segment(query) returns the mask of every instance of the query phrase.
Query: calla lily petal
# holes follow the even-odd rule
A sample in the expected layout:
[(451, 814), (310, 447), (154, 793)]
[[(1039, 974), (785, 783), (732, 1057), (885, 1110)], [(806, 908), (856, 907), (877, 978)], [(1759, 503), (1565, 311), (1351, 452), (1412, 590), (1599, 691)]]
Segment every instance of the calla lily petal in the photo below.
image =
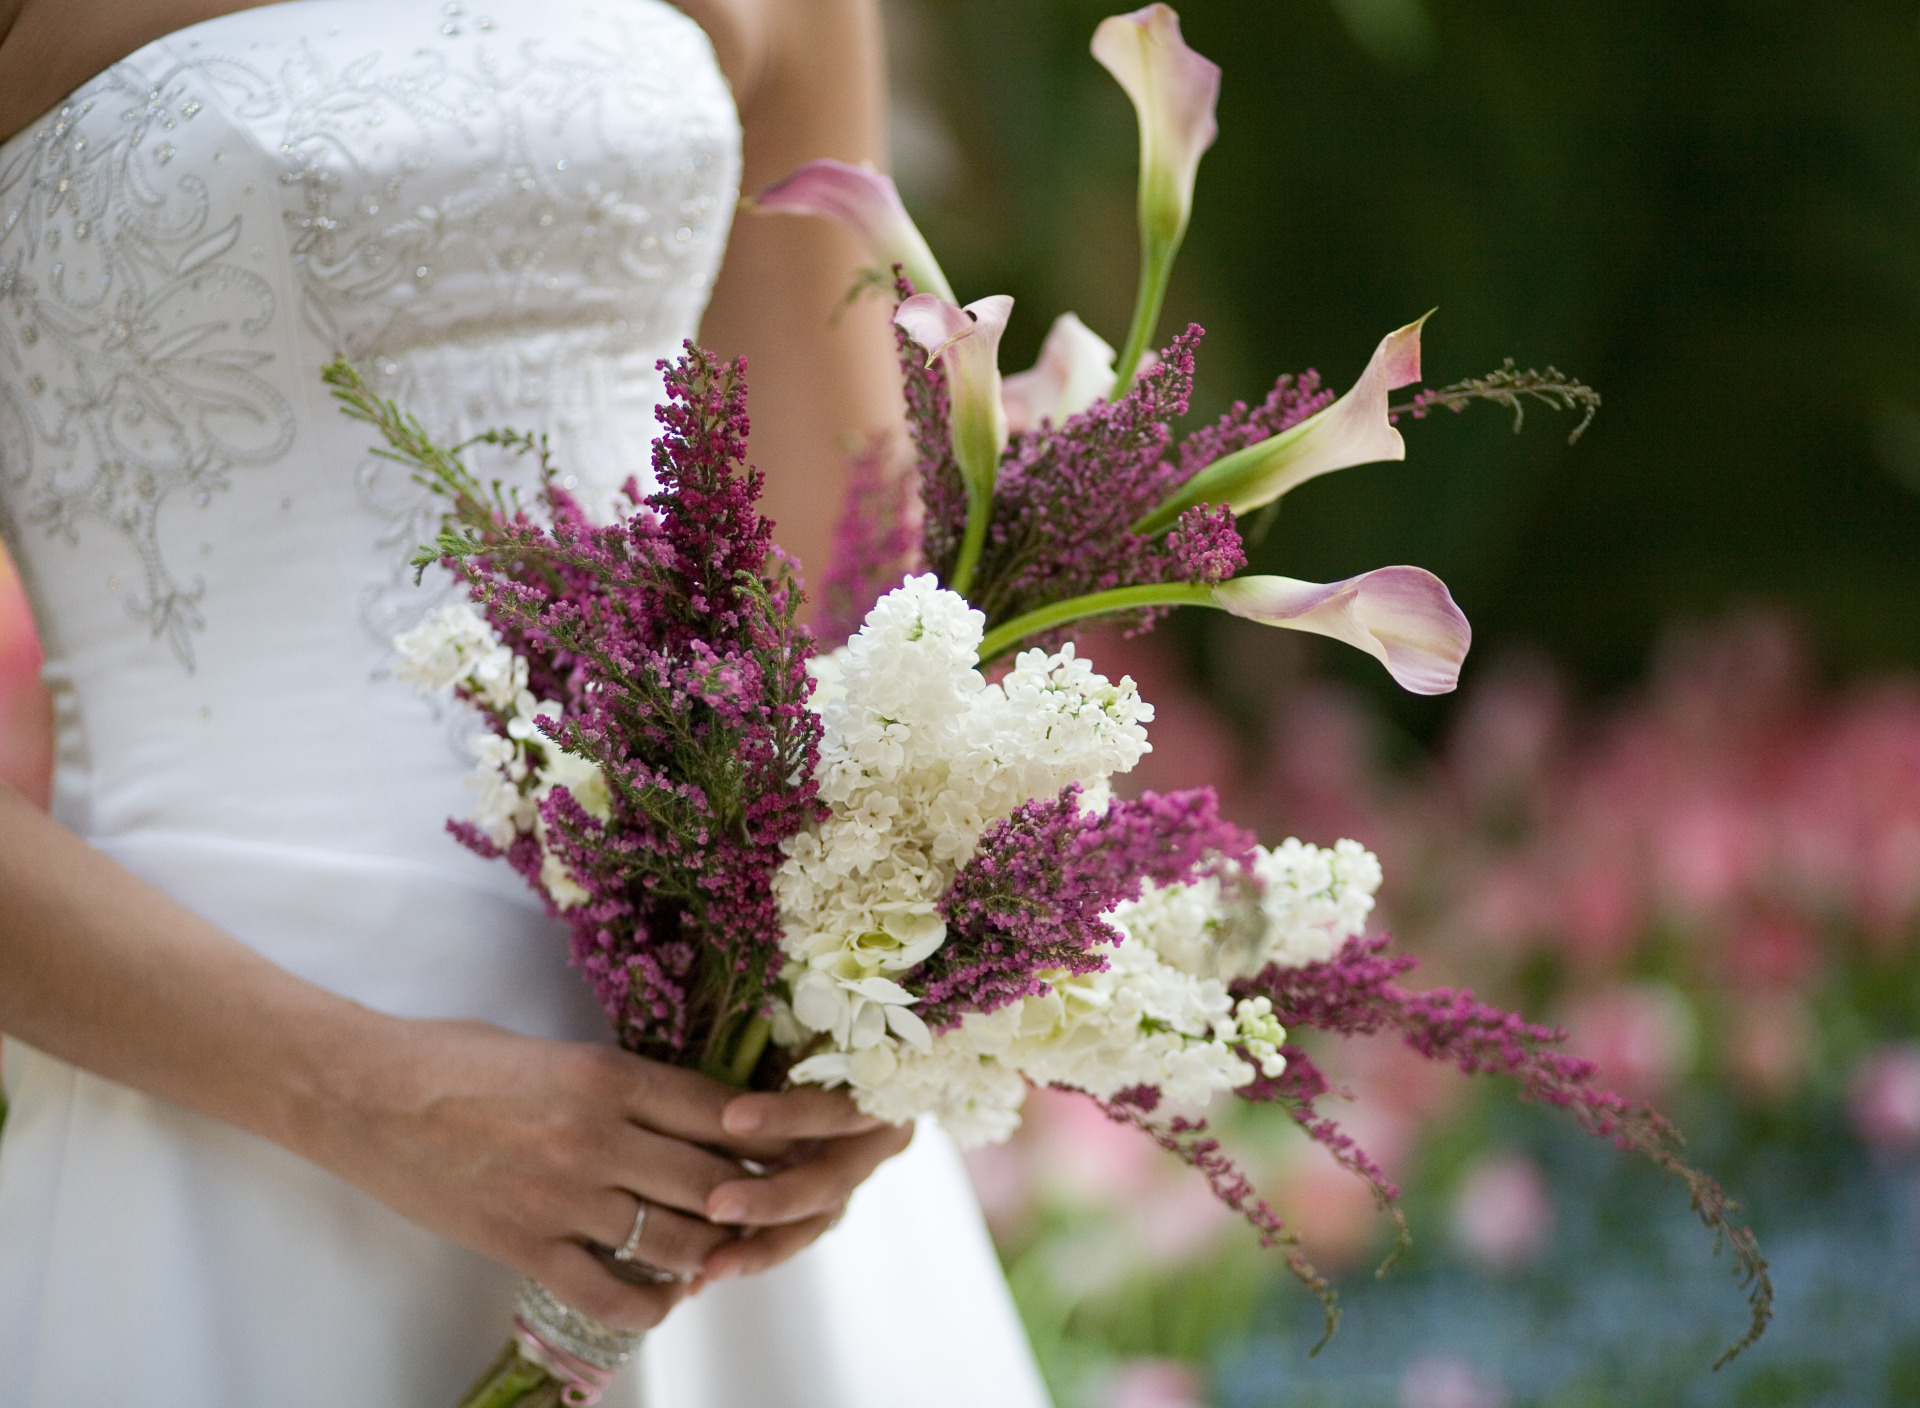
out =
[(965, 595), (983, 547), (1000, 457), (1009, 441), (1008, 419), (1002, 401), (1002, 382), (997, 363), (998, 349), (1013, 308), (1013, 299), (1005, 295), (988, 296), (962, 309), (932, 295), (915, 294), (897, 308), (894, 321), (915, 342), (941, 361), (949, 382), (951, 442), (968, 497), (968, 521), (948, 588)]
[(1326, 585), (1273, 576), (1252, 576), (1231, 579), (1212, 588), (1215, 603), (1230, 613), (1267, 624), (1324, 635), (1351, 644), (1380, 660), (1401, 687), (1426, 696), (1453, 691), (1471, 642), (1471, 627), (1441, 580), (1420, 567), (1391, 566)]
[(1056, 318), (1033, 369), (1004, 378), (1001, 396), (1010, 431), (1017, 434), (1038, 428), (1044, 419), (1059, 424), (1102, 399), (1113, 382), (1115, 350), (1070, 312)]
[(1156, 532), (1170, 525), (1183, 511), (1199, 503), (1226, 504), (1240, 515), (1272, 502), (1310, 478), (1356, 465), (1405, 458), (1405, 443), (1388, 418), (1389, 392), (1420, 379), (1420, 336), (1425, 317), (1383, 337), (1358, 381), (1337, 402), (1290, 429), (1215, 461), (1190, 479), (1168, 501), (1134, 527), (1136, 532)]
[(953, 446), (963, 474), (970, 485), (981, 483), (990, 491), (1000, 457), (1009, 439), (1007, 418), (1002, 403), (1002, 381), (997, 364), (998, 346), (1012, 312), (1013, 298), (996, 294), (961, 308), (931, 295), (915, 294), (896, 309), (894, 321), (934, 359), (940, 359), (949, 377)]
[(975, 321), (966, 310), (935, 294), (917, 293), (897, 305), (893, 320), (910, 338), (928, 353), (927, 362), (929, 366), (955, 343), (974, 334)]
[(1220, 68), (1188, 48), (1181, 36), (1178, 15), (1166, 4), (1152, 4), (1138, 11), (1105, 19), (1095, 31), (1091, 53), (1123, 86), (1136, 109), (1140, 138), (1138, 217), (1141, 245), (1141, 273), (1133, 316), (1109, 395), (1122, 396), (1153, 340), (1176, 254), (1187, 228), (1199, 160), (1218, 135), (1215, 114), (1220, 82)]
[(1177, 13), (1166, 4), (1153, 4), (1134, 12), (1105, 19), (1096, 29), (1091, 46), (1093, 56), (1114, 76), (1132, 100), (1138, 119), (1141, 144), (1140, 210), (1143, 228), (1158, 237), (1177, 242), (1187, 226), (1198, 162), (1217, 137), (1215, 114), (1221, 75), (1219, 67), (1190, 49), (1182, 38)]
[(887, 269), (898, 263), (917, 291), (932, 293), (947, 301), (954, 301), (953, 292), (926, 242), (907, 213), (891, 178), (868, 167), (831, 160), (818, 160), (805, 164), (784, 180), (760, 192), (747, 203), (757, 210), (822, 216), (836, 220), (862, 240), (878, 263)]

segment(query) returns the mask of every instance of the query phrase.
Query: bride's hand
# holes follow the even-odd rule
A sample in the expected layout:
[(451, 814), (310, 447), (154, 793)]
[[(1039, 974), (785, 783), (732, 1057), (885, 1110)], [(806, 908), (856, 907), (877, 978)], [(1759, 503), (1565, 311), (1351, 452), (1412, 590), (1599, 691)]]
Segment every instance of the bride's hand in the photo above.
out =
[(854, 1189), (884, 1161), (906, 1149), (913, 1136), (913, 1125), (891, 1126), (859, 1115), (845, 1095), (804, 1088), (783, 1093), (735, 1095), (722, 1111), (721, 1121), (733, 1145), (747, 1139), (791, 1141), (795, 1150), (779, 1168), (763, 1177), (733, 1177), (712, 1189), (703, 1210), (710, 1222), (741, 1228), (741, 1237), (719, 1244), (705, 1263), (704, 1276), (709, 1281), (761, 1272), (795, 1255), (836, 1223)]
[(755, 1184), (754, 1208), (771, 1207), (804, 1220), (774, 1230), (732, 1274), (788, 1256), (828, 1225), (816, 1214), (842, 1204), (855, 1183), (907, 1137), (861, 1116), (846, 1099), (817, 1091), (750, 1097), (734, 1107), (766, 1112), (758, 1129), (722, 1119), (738, 1090), (690, 1071), (666, 1066), (611, 1048), (531, 1039), (477, 1022), (391, 1020), (376, 1060), (350, 1062), (358, 1070), (325, 1105), (309, 1155), (418, 1224), (533, 1276), (568, 1304), (610, 1325), (636, 1331), (650, 1328), (698, 1284), (691, 1280), (659, 1286), (633, 1286), (615, 1277), (589, 1247), (618, 1247), (627, 1239), (642, 1198), (650, 1205), (636, 1257), (648, 1264), (695, 1278), (737, 1233), (705, 1219), (712, 1202), (742, 1178), (741, 1166), (716, 1148), (781, 1169)]
[(698, 1273), (737, 1232), (705, 1220), (711, 1197), (741, 1181), (741, 1166), (715, 1149), (777, 1167), (774, 1176), (754, 1181), (743, 1225), (784, 1224), (733, 1271), (756, 1269), (817, 1235), (860, 1178), (908, 1137), (859, 1115), (846, 1099), (815, 1090), (745, 1097), (732, 1087), (602, 1046), (536, 1040), (476, 1022), (410, 1020), (379, 1014), (290, 974), (145, 884), (0, 785), (0, 1031), (83, 1068), (260, 1135), (316, 1162), (433, 1232), (533, 1275), (569, 1304), (611, 1325), (639, 1330), (655, 1324), (692, 1286), (632, 1287), (612, 1276), (587, 1247), (622, 1245), (643, 1197), (651, 1204), (637, 1256), (678, 1273)]

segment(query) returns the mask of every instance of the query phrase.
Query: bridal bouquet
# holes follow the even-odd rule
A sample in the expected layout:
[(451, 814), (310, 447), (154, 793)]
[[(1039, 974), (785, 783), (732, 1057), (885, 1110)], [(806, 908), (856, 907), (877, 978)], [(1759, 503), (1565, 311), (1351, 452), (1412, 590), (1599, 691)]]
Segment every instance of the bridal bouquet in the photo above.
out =
[[(1398, 986), (1412, 962), (1363, 932), (1381, 870), (1359, 844), (1263, 846), (1219, 815), (1211, 789), (1125, 798), (1110, 789), (1147, 752), (1152, 706), (1078, 653), (1068, 626), (1116, 614), (1141, 629), (1174, 605), (1200, 605), (1357, 645), (1417, 693), (1452, 690), (1470, 639), (1466, 621), (1439, 580), (1415, 567), (1387, 567), (1331, 584), (1249, 575), (1237, 522), (1318, 473), (1405, 455), (1395, 419), (1479, 399), (1593, 410), (1593, 393), (1559, 375), (1506, 371), (1390, 405), (1389, 392), (1420, 379), (1420, 322), (1387, 335), (1353, 387), (1337, 398), (1306, 374), (1177, 442), (1170, 426), (1188, 408), (1198, 327), (1149, 352), (1200, 157), (1212, 140), (1219, 70), (1183, 45), (1173, 11), (1160, 4), (1101, 24), (1092, 50), (1132, 96), (1140, 117), (1143, 270), (1133, 327), (1119, 355), (1070, 315), (1057, 321), (1035, 370), (1002, 379), (996, 360), (1010, 298), (959, 304), (885, 176), (819, 161), (756, 199), (760, 209), (837, 217), (865, 238), (898, 300), (895, 319), (919, 476), (916, 497), (869, 465), (850, 506), (827, 594), (846, 644), (823, 653), (796, 618), (801, 588), (756, 508), (761, 476), (747, 468), (745, 371), (692, 347), (667, 373), (651, 494), (629, 479), (624, 517), (595, 523), (564, 487), (537, 438), (502, 430), (477, 441), (540, 459), (538, 501), (523, 505), (337, 363), (326, 372), (337, 393), (448, 505), (443, 533), (417, 560), (448, 566), (467, 594), (397, 640), (400, 677), (428, 693), (452, 692), (478, 712), (473, 815), (449, 825), (469, 848), (512, 865), (567, 925), (573, 955), (627, 1049), (759, 1089), (806, 1083), (846, 1088), (863, 1110), (891, 1122), (933, 1115), (964, 1145), (1007, 1138), (1034, 1083), (1079, 1091), (1192, 1164), (1335, 1313), (1330, 1288), (1207, 1132), (1206, 1109), (1221, 1095), (1277, 1103), (1371, 1186), (1405, 1238), (1391, 1183), (1317, 1106), (1328, 1084), (1291, 1032), (1398, 1033), (1420, 1053), (1472, 1073), (1499, 1073), (1681, 1177), (1703, 1222), (1727, 1238), (1752, 1291), (1751, 1343), (1770, 1314), (1765, 1262), (1715, 1183), (1681, 1163), (1667, 1122), (1591, 1085), (1592, 1066), (1554, 1050), (1559, 1035), (1455, 991)], [(511, 1343), (466, 1402), (588, 1404), (636, 1343), (567, 1309), (530, 1282)]]

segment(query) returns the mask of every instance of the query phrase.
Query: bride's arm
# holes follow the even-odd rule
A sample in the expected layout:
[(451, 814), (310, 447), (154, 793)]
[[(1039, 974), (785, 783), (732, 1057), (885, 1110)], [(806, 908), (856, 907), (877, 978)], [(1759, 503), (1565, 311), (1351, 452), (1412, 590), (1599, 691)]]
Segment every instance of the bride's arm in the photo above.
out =
[[(261, 1135), (326, 1168), (432, 1231), (535, 1276), (570, 1303), (608, 1323), (643, 1330), (660, 1319), (685, 1290), (631, 1287), (613, 1278), (582, 1246), (582, 1238), (617, 1246), (634, 1220), (637, 1193), (657, 1205), (640, 1250), (645, 1261), (696, 1273), (731, 1235), (701, 1219), (736, 1197), (749, 1200), (740, 1221), (777, 1222), (738, 1260), (719, 1259), (714, 1271), (732, 1274), (812, 1240), (876, 1163), (905, 1146), (907, 1132), (878, 1128), (825, 1091), (739, 1098), (726, 1086), (610, 1048), (524, 1038), (481, 1023), (411, 1020), (382, 1015), (292, 976), (143, 883), (0, 785), (0, 1030), (87, 1070)], [(835, 1136), (819, 1154), (768, 1180), (742, 1180), (738, 1166), (697, 1146), (722, 1145), (765, 1159), (789, 1154), (791, 1137)]]
[[(828, 221), (742, 214), (736, 216), (723, 267), (699, 337), (714, 352), (748, 356), (753, 459), (767, 474), (766, 506), (782, 546), (801, 558), (805, 576), (817, 588), (824, 576), (832, 531), (843, 497), (849, 437), (892, 431), (903, 419), (887, 305), (873, 297), (843, 311), (841, 302), (867, 258), (849, 235)], [(885, 164), (884, 56), (876, 0), (680, 0), (683, 7), (708, 30), (739, 102), (743, 127), (743, 191), (751, 194), (817, 157)]]

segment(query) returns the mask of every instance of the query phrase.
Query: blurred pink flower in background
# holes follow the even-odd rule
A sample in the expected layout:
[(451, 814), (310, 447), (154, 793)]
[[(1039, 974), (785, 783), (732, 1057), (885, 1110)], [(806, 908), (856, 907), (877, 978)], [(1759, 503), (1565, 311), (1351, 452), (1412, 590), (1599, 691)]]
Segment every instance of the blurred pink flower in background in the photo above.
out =
[(13, 787), (44, 807), (49, 794), (51, 765), (50, 704), (39, 677), (42, 657), (21, 585), (9, 558), (0, 550), (0, 781)]
[(1641, 887), (1627, 857), (1619, 853), (1605, 854), (1597, 848), (1582, 857), (1576, 843), (1566, 871), (1559, 879), (1556, 895), (1543, 906), (1549, 930), (1557, 928), (1568, 941), (1571, 955), (1588, 967), (1609, 967), (1625, 957), (1643, 930), (1645, 915)]
[(1805, 918), (1784, 912), (1776, 911), (1747, 917), (1734, 928), (1722, 958), (1722, 976), (1728, 983), (1745, 988), (1775, 989), (1802, 987), (1816, 976), (1821, 964), (1821, 938)]
[(1466, 930), (1480, 935), (1483, 943), (1504, 954), (1513, 954), (1545, 927), (1537, 877), (1523, 860), (1495, 861), (1463, 884), (1458, 920)]
[(1409, 1364), (1402, 1374), (1400, 1385), (1400, 1408), (1505, 1408), (1509, 1398), (1498, 1381), (1484, 1376), (1465, 1360), (1438, 1356), (1419, 1359)]
[(1455, 1241), (1476, 1260), (1491, 1269), (1503, 1272), (1517, 1270), (1533, 1263), (1547, 1247), (1554, 1219), (1545, 1177), (1535, 1161), (1519, 1154), (1494, 1154), (1479, 1159), (1467, 1169), (1455, 1197), (1452, 1220)]
[(1813, 1019), (1804, 998), (1792, 991), (1738, 992), (1731, 1000), (1726, 1022), (1724, 1059), (1727, 1070), (1746, 1095), (1782, 1100), (1798, 1089), (1814, 1059), (1816, 1039)]
[(1469, 799), (1477, 805), (1499, 804), (1534, 788), (1564, 741), (1568, 705), (1564, 689), (1549, 663), (1531, 656), (1504, 660), (1471, 691), (1450, 728), (1446, 766)]
[(1698, 1025), (1685, 998), (1668, 983), (1618, 985), (1576, 1000), (1567, 1010), (1564, 1023), (1569, 1033), (1569, 1049), (1594, 1061), (1600, 1068), (1602, 1084), (1631, 1099), (1651, 1099), (1664, 1091), (1693, 1067), (1697, 1046)]
[(1170, 1359), (1133, 1359), (1115, 1366), (1102, 1401), (1103, 1408), (1205, 1408), (1204, 1383), (1200, 1372), (1192, 1366)]
[(1028, 1147), (1037, 1180), (1048, 1193), (1065, 1200), (1119, 1207), (1144, 1197), (1157, 1178), (1164, 1176), (1165, 1155), (1138, 1130), (1110, 1119), (1091, 1099), (1079, 1094), (1039, 1088), (1030, 1094), (1025, 1113), (1031, 1132)]
[[(1183, 1167), (1169, 1167), (1154, 1192), (1131, 1207), (1128, 1218), (1148, 1265), (1161, 1267), (1176, 1266), (1192, 1262), (1221, 1243), (1224, 1238), (1243, 1225), (1237, 1215), (1223, 1205), (1202, 1179), (1187, 1176)], [(1148, 1141), (1135, 1135), (1143, 1145)], [(1149, 1152), (1159, 1153), (1149, 1144)]]
[(1726, 906), (1756, 872), (1764, 856), (1764, 838), (1758, 833), (1762, 817), (1743, 798), (1709, 794), (1680, 798), (1656, 821), (1657, 829), (1652, 839), (1661, 893), (1680, 911), (1698, 914), (1712, 913)]
[(1856, 1069), (1851, 1087), (1850, 1109), (1857, 1132), (1872, 1146), (1890, 1152), (1910, 1152), (1920, 1149), (1920, 1042), (1881, 1046), (1869, 1053)]

